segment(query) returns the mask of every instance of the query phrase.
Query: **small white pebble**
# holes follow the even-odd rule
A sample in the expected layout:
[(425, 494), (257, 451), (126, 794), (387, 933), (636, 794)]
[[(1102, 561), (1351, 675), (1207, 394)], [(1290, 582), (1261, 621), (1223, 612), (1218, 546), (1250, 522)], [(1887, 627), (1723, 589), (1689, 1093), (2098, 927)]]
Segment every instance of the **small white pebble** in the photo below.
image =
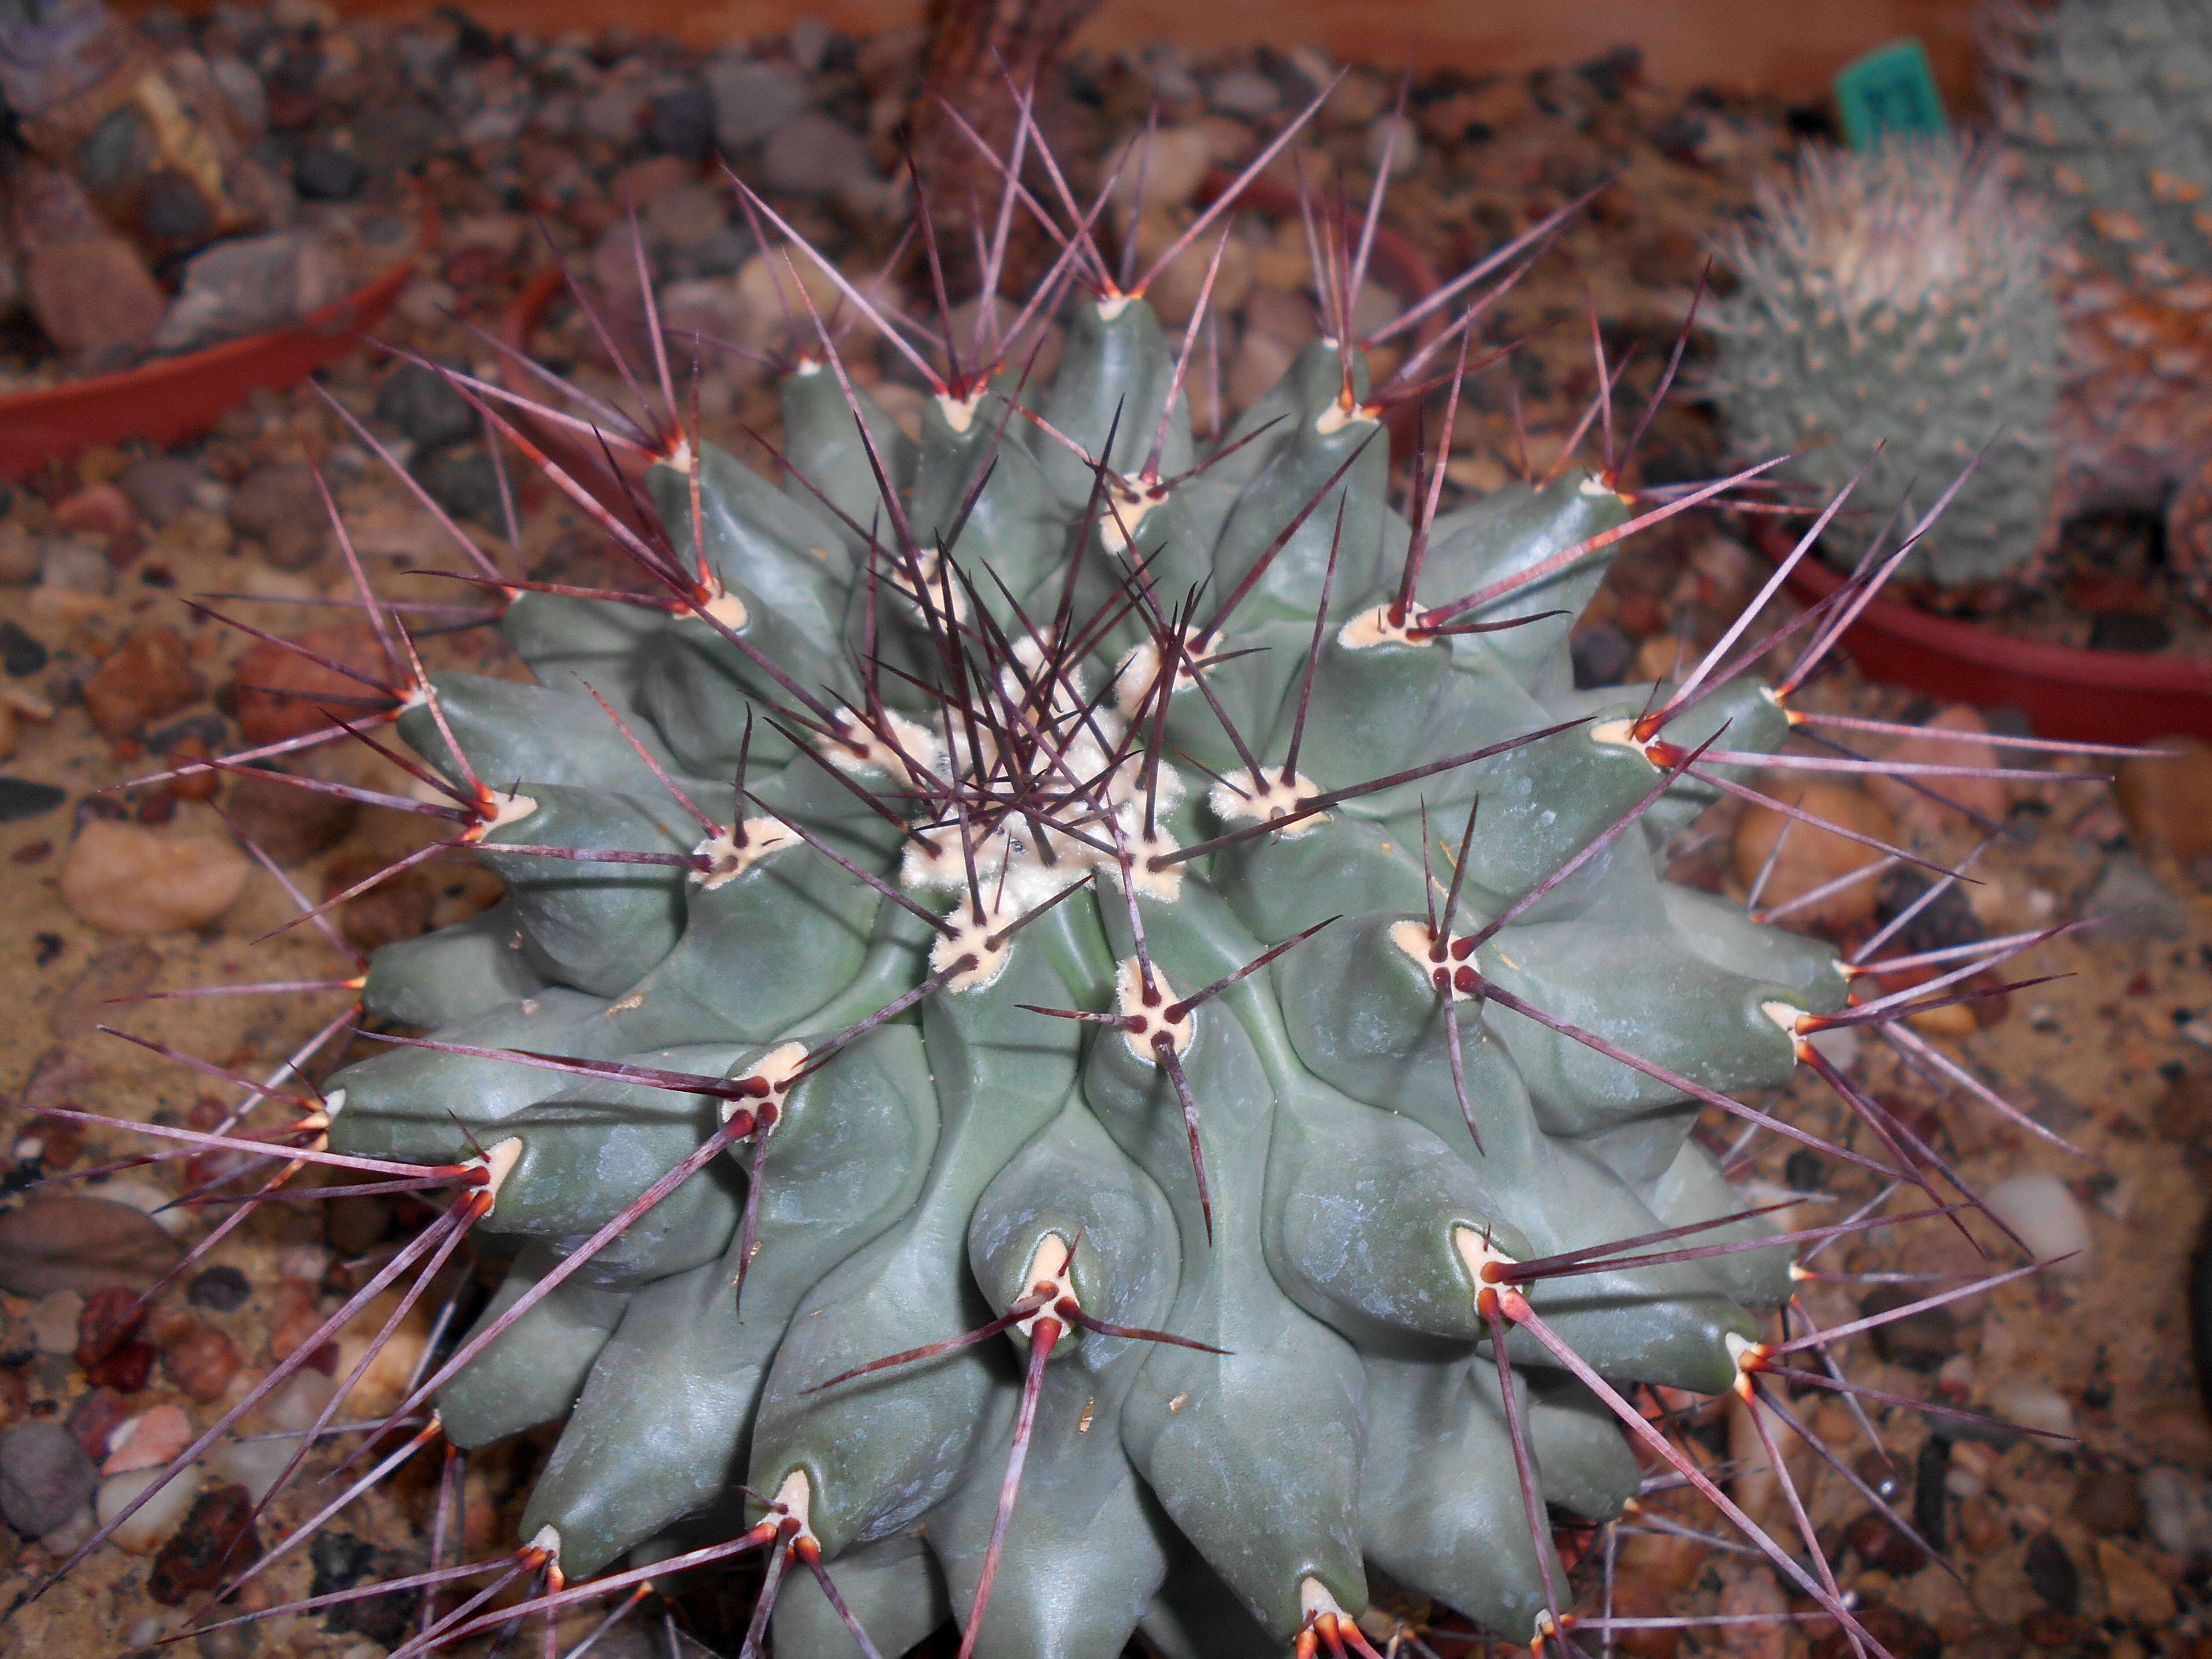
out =
[(124, 1178), (112, 1178), (96, 1188), (97, 1197), (132, 1207), (149, 1216), (171, 1235), (180, 1235), (191, 1224), (191, 1213), (185, 1206), (176, 1204), (174, 1195), (148, 1182)]
[(2027, 907), (2031, 915), (2039, 920), (2049, 917), (2056, 910), (2057, 900), (2055, 895), (2049, 890), (2038, 888), (2030, 890), (2027, 896)]
[(1946, 1492), (1963, 1501), (1980, 1496), (1986, 1489), (1985, 1484), (1980, 1476), (1963, 1468), (1954, 1467), (1946, 1472), (1944, 1483)]
[(73, 1289), (54, 1291), (33, 1304), (27, 1319), (38, 1352), (47, 1354), (73, 1353), (78, 1343), (78, 1320), (84, 1305), (84, 1297)]
[(327, 1269), (331, 1253), (322, 1245), (301, 1243), (285, 1245), (280, 1249), (277, 1258), (277, 1270), (281, 1277), (302, 1280), (312, 1284), (319, 1283)]
[(2203, 1558), (2212, 1555), (2212, 1483), (2178, 1468), (2157, 1465), (2138, 1476), (2138, 1492), (2144, 1507), (2147, 1527), (2161, 1548), (2179, 1555)]
[(2041, 1172), (2010, 1176), (1990, 1186), (1984, 1195), (1991, 1212), (2012, 1229), (2040, 1261), (2070, 1257), (2053, 1270), (2071, 1276), (2085, 1273), (2089, 1266), (2090, 1231), (2087, 1214), (2067, 1186), (2055, 1176)]
[(35, 1136), (23, 1136), (15, 1142), (12, 1150), (12, 1157), (15, 1161), (27, 1163), (43, 1158), (45, 1148), (42, 1138)]
[[(174, 1478), (139, 1507), (111, 1536), (118, 1547), (132, 1554), (146, 1554), (158, 1548), (185, 1520), (204, 1479), (197, 1464)], [(112, 1476), (102, 1482), (97, 1492), (96, 1509), (100, 1524), (106, 1525), (161, 1477), (161, 1469), (149, 1468)]]
[(93, 1503), (87, 1502), (76, 1517), (60, 1528), (42, 1536), (38, 1541), (47, 1553), (59, 1559), (66, 1560), (90, 1538), (97, 1525)]
[(2001, 1418), (2017, 1425), (2046, 1433), (2072, 1437), (2075, 1431), (2075, 1416), (2069, 1402), (2048, 1384), (2029, 1377), (2015, 1376), (2002, 1380), (1991, 1389), (1987, 1401)]
[(304, 1430), (311, 1426), (337, 1390), (335, 1380), (312, 1368), (304, 1368), (295, 1373), (261, 1405), (261, 1413), (272, 1431)]
[(246, 1443), (231, 1442), (220, 1444), (206, 1459), (207, 1468), (220, 1480), (244, 1485), (257, 1504), (264, 1498), (287, 1466), (298, 1443), (286, 1440)]
[(1975, 1369), (1972, 1358), (1966, 1353), (1954, 1353), (1944, 1361), (1936, 1375), (1936, 1382), (1939, 1388), (1948, 1387), (1970, 1394), (1975, 1379)]
[(1387, 113), (1370, 125), (1364, 140), (1364, 154), (1370, 167), (1378, 169), (1382, 166), (1386, 147), (1389, 153), (1389, 176), (1401, 179), (1414, 171), (1421, 159), (1419, 133), (1411, 119)]

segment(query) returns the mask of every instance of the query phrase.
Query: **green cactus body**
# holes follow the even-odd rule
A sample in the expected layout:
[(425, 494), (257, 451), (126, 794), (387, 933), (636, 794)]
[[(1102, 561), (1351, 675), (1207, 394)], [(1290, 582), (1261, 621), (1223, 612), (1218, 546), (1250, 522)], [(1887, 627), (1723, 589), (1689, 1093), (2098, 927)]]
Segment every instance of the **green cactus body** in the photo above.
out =
[[(1893, 508), (1905, 501), (1909, 526), (1979, 455), (1940, 521), (1902, 566), (1904, 574), (1959, 586), (2014, 573), (2047, 542), (2057, 462), (2049, 429), (2057, 399), (2062, 325), (2048, 281), (2046, 234), (2036, 208), (2010, 196), (1995, 168), (1951, 143), (1892, 143), (1864, 156), (1808, 149), (1792, 181), (1761, 181), (1759, 222), (1722, 247), (1738, 283), (1705, 313), (1719, 340), (1705, 388), (1722, 410), (1734, 450), (1745, 460), (1798, 455), (1783, 471), (1832, 495), (1873, 456), (1867, 477), (1822, 538), (1827, 557), (1846, 566), (1857, 562)], [(1898, 529), (1885, 545), (1894, 551), (1905, 532)]]
[[(1832, 954), (1661, 880), (1652, 827), (1628, 830), (1557, 878), (1664, 780), (1630, 731), (1644, 690), (1574, 691), (1562, 617), (1494, 633), (1427, 635), (1389, 616), (1410, 530), (1384, 501), (1388, 454), (1370, 414), (1345, 406), (1332, 348), (1262, 401), (1279, 423), (1214, 473), (1120, 490), (1142, 522), (1086, 532), (1091, 470), (993, 397), (930, 407), (918, 446), (863, 410), (921, 546), (904, 559), (712, 449), (697, 461), (702, 537), (723, 626), (691, 616), (532, 594), (507, 619), (538, 687), (447, 676), (435, 690), (465, 757), (506, 805), (481, 842), (512, 896), (481, 920), (380, 953), (368, 980), (370, 1010), (471, 1048), (570, 1057), (586, 1073), (416, 1047), (357, 1062), (336, 1077), (335, 1150), (435, 1164), (508, 1147), (486, 1228), (523, 1243), (486, 1328), (744, 1104), (771, 1098), (768, 1125), (703, 1165), (444, 1384), (439, 1409), (463, 1446), (566, 1419), (525, 1520), (574, 1579), (736, 1534), (761, 1512), (741, 1495), (804, 1493), (805, 1534), (882, 1652), (899, 1651), (996, 1577), (976, 1652), (1109, 1658), (1139, 1628), (1169, 1654), (1281, 1653), (1320, 1607), (1364, 1607), (1370, 1565), (1524, 1642), (1546, 1601), (1475, 1273), (1485, 1250), (1525, 1260), (1737, 1213), (1682, 1092), (1490, 1000), (1496, 987), (1716, 1091), (1778, 1084), (1796, 1056), (1774, 1012), (1841, 1006)], [(1714, 1390), (1788, 1278), (1753, 1253), (1536, 1282), (1529, 1304), (1607, 1377)], [(1030, 403), (1066, 436), (1139, 469), (1170, 401), (1174, 352), (1143, 301), (1078, 300), (1058, 380)], [(1607, 483), (1579, 471), (1439, 523), (1417, 599), (1439, 605), (1625, 521)], [(1613, 1417), (1545, 1348), (1516, 1331), (1507, 1349), (1542, 1498), (1595, 1521), (1618, 1515), (1637, 1478)], [(838, 511), (890, 543), (893, 514), (831, 375), (805, 366), (783, 386), (793, 460)], [(774, 1613), (775, 1651), (793, 1659), (858, 1651), (819, 1589), (793, 1574)], [(1595, 555), (1478, 611), (1483, 623), (1580, 606), (1603, 573)], [(587, 683), (694, 804), (720, 815), (742, 751), (738, 824), (708, 837), (582, 688)], [(1428, 929), (1475, 798), (1467, 866), (1434, 950), (1523, 907), (1440, 971)], [(1152, 550), (1161, 616), (1207, 584), (1181, 641), (1124, 603), (1133, 562)], [(691, 478), (672, 464), (651, 478), (672, 547), (692, 548)], [(1736, 684), (1731, 746), (1773, 749), (1787, 725)], [(1002, 1472), (1024, 1409), (1035, 1415), (1011, 1522), (994, 1549)], [(906, 1364), (872, 1365), (1026, 1309), (1010, 1332)], [(1304, 811), (1299, 802), (1489, 748), (1497, 753)], [(556, 860), (501, 846), (653, 852), (659, 863)], [(432, 765), (466, 775), (420, 710), (402, 728)], [(1194, 464), (1178, 396), (1157, 477)], [(1671, 826), (1711, 796), (1686, 777), (1656, 809)], [(1194, 995), (1322, 923), (1319, 933), (1216, 995)], [(760, 1085), (736, 1099), (686, 1091), (670, 1073)], [(1685, 744), (1719, 727), (1707, 703), (1665, 727)], [(1024, 1379), (1046, 1316), (1060, 1334), (1031, 1394)], [(985, 466), (996, 469), (955, 545), (941, 545)], [(763, 659), (819, 702), (802, 714)], [(1066, 592), (1076, 654), (1050, 630)], [(902, 998), (897, 1018), (830, 1041)]]
[(2062, 0), (2056, 5), (1993, 11), (1998, 67), (2007, 76), (1997, 106), (2000, 126), (2051, 203), (2056, 222), (2075, 252), (2137, 290), (2164, 295), (2187, 309), (2200, 309), (2212, 295), (2212, 141), (2202, 115), (2212, 91), (2212, 13), (2197, 0)]

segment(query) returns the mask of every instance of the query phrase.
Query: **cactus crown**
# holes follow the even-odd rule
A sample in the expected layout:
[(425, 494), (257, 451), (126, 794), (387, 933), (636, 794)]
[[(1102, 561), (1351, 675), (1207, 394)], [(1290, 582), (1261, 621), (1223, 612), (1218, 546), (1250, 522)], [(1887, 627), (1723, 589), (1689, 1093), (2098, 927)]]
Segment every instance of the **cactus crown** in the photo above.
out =
[(1759, 181), (1759, 220), (1721, 246), (1738, 283), (1710, 313), (1719, 348), (1705, 379), (1744, 457), (1801, 449), (1789, 473), (1834, 492), (1880, 451), (1825, 544), (1832, 559), (1853, 564), (1873, 545), (1884, 518), (1912, 489), (1924, 507), (1965, 465), (1975, 464), (1937, 528), (1906, 561), (1907, 574), (1957, 585), (2014, 573), (2045, 542), (2056, 469), (2048, 429), (2057, 397), (2060, 322), (2046, 276), (2047, 237), (2039, 213), (2009, 193), (1991, 160), (1954, 141), (1890, 143), (1864, 155), (1808, 148), (1791, 179)]
[[(429, 1030), (338, 1072), (306, 1108), (304, 1161), (456, 1193), (448, 1209), (339, 1316), (419, 1265), (411, 1299), (471, 1228), (520, 1250), (479, 1324), (402, 1402), (463, 1449), (565, 1418), (506, 1573), (538, 1575), (527, 1613), (754, 1548), (769, 1552), (759, 1614), (783, 1656), (897, 1653), (952, 1614), (969, 1652), (1115, 1656), (1138, 1628), (1170, 1655), (1361, 1649), (1370, 1565), (1516, 1640), (1559, 1637), (1568, 1605), (1547, 1510), (1609, 1519), (1638, 1486), (1621, 1424), (1737, 1513), (1620, 1391), (1632, 1382), (1757, 1394), (1759, 1309), (1789, 1297), (1790, 1243), (1743, 1209), (1694, 1124), (1708, 1107), (1921, 1184), (1735, 1101), (1814, 1065), (1901, 1158), (1910, 1137), (1809, 1045), (1834, 1020), (1897, 1020), (1916, 1003), (1843, 1013), (1850, 973), (1832, 949), (1661, 878), (1667, 837), (1780, 750), (1795, 689), (1833, 641), (1831, 615), (1739, 650), (1740, 624), (1677, 685), (1576, 690), (1566, 633), (1622, 536), (1717, 494), (1716, 483), (1638, 512), (1613, 473), (1570, 469), (1440, 515), (1441, 465), (1417, 458), (1407, 516), (1390, 507), (1381, 392), (1340, 327), (1217, 443), (1192, 434), (1182, 389), (1198, 325), (1168, 339), (1134, 283), (1114, 283), (1074, 204), (1047, 221), (1065, 252), (1030, 319), (1061, 312), (1067, 343), (1049, 385), (988, 365), (938, 389), (911, 441), (852, 382), (826, 324), (782, 381), (788, 476), (781, 489), (687, 432), (664, 356), (665, 421), (585, 420), (640, 460), (651, 515), (600, 502), (553, 456), (545, 474), (599, 515), (639, 574), (634, 592), (562, 589), (506, 573), (460, 538), (538, 684), (423, 672), (403, 627), (364, 591), (397, 690), (317, 738), (397, 725), (416, 794), (378, 799), (440, 818), (507, 878), (507, 900), (479, 920), (378, 952), (362, 995), (368, 1016)], [(1322, 215), (1316, 283), (1339, 318), (1358, 288), (1358, 237)], [(1400, 371), (1407, 387), (1459, 342), (1439, 455), (1449, 452), (1467, 318)], [(402, 1649), (412, 1655), (516, 1617), (469, 1603)], [(1834, 1589), (1750, 1528), (1791, 1582), (1856, 1630)], [(1790, 635), (1808, 649), (1776, 689), (1743, 673)], [(486, 387), (454, 377), (498, 427), (540, 454)]]

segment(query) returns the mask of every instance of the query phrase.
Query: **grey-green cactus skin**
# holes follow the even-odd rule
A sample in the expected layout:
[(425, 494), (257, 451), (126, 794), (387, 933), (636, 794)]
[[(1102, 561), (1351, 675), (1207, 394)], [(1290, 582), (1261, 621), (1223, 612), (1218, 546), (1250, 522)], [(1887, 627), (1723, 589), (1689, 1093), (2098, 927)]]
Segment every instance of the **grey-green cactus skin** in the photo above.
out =
[[(1867, 155), (1806, 150), (1793, 179), (1761, 181), (1759, 219), (1721, 247), (1737, 283), (1703, 313), (1717, 341), (1704, 387), (1721, 408), (1734, 453), (1746, 463), (1796, 455), (1783, 471), (1831, 497), (1873, 458), (1850, 506), (1822, 537), (1825, 555), (1846, 567), (1859, 561), (1894, 507), (1917, 519), (1972, 464), (1940, 522), (1899, 568), (1904, 575), (1954, 586), (2000, 577), (2020, 568), (2045, 544), (2058, 461), (2049, 428), (2057, 399), (2063, 333), (2047, 270), (2051, 241), (2038, 205), (2011, 193), (1990, 161), (1949, 142), (1891, 143)], [(1893, 530), (1886, 548), (1894, 551), (1905, 532)]]
[(2079, 255), (2134, 288), (2197, 308), (2212, 289), (2212, 131), (2204, 115), (2212, 88), (2212, 10), (2197, 0), (2061, 0), (2054, 5), (1991, 8), (1988, 21), (2002, 95), (1995, 100), (2001, 131), (2051, 202), (2056, 224)]
[[(1521, 902), (1635, 808), (1662, 775), (1621, 731), (1647, 690), (1573, 690), (1563, 616), (1498, 633), (1375, 640), (1354, 626), (1394, 594), (1409, 529), (1382, 498), (1389, 468), (1371, 418), (1341, 411), (1334, 351), (1316, 348), (1262, 405), (1285, 418), (1147, 516), (1195, 544), (1154, 544), (1224, 595), (1347, 458), (1340, 482), (1210, 643), (1206, 682), (1261, 760), (1279, 769), (1291, 747), (1316, 608), (1327, 605), (1297, 763), (1301, 789), (1339, 789), (1580, 719), (1581, 724), (1167, 866), (1141, 861), (1236, 828), (1237, 754), (1187, 675), (1165, 697), (1156, 837), (1144, 840), (1150, 726), (1110, 768), (1091, 842), (984, 837), (980, 890), (1002, 922), (1086, 877), (1087, 886), (1004, 939), (996, 971), (951, 981), (843, 1048), (792, 1089), (758, 1158), (757, 1249), (744, 1259), (749, 1142), (703, 1168), (454, 1378), (439, 1401), (450, 1435), (470, 1446), (566, 1416), (524, 1526), (554, 1528), (571, 1579), (742, 1529), (745, 1500), (805, 1475), (811, 1526), (846, 1600), (886, 1654), (969, 1606), (989, 1540), (1028, 1350), (1009, 1337), (821, 1387), (845, 1370), (978, 1327), (1016, 1303), (1044, 1241), (1072, 1246), (1071, 1290), (1091, 1316), (1224, 1352), (1071, 1329), (1045, 1367), (1032, 1443), (977, 1652), (1110, 1659), (1139, 1628), (1169, 1654), (1282, 1653), (1312, 1584), (1356, 1612), (1372, 1565), (1522, 1641), (1544, 1597), (1463, 1234), (1523, 1259), (1732, 1215), (1741, 1206), (1691, 1132), (1694, 1102), (1478, 994), (1455, 1002), (1463, 1115), (1442, 994), (1401, 938), (1442, 903), (1461, 825), (1480, 797), (1455, 922), (1462, 934)], [(381, 953), (369, 977), (370, 1009), (456, 1042), (743, 1079), (789, 1043), (805, 1050), (890, 1003), (933, 974), (931, 929), (821, 851), (826, 846), (944, 916), (970, 906), (949, 819), (916, 779), (982, 772), (934, 697), (854, 654), (854, 640), (943, 683), (932, 619), (811, 493), (779, 491), (712, 450), (699, 467), (706, 558), (744, 610), (738, 632), (812, 694), (889, 705), (912, 762), (799, 752), (785, 690), (709, 627), (592, 601), (526, 594), (506, 622), (541, 685), (441, 677), (441, 706), (476, 773), (534, 804), (486, 838), (513, 896), (483, 919)], [(1844, 1000), (1832, 954), (1661, 880), (1656, 842), (1708, 798), (1690, 780), (1481, 945), (1483, 979), (1716, 1091), (1780, 1083), (1796, 1052), (1770, 1006), (1826, 1012)], [(717, 1101), (662, 1087), (414, 1048), (348, 1066), (335, 1147), (429, 1163), (520, 1143), (484, 1226), (527, 1241), (489, 1321), (715, 1129)], [(1735, 1375), (1728, 1345), (1789, 1287), (1764, 1252), (1535, 1283), (1531, 1304), (1605, 1376), (1714, 1390)], [(1036, 427), (1007, 423), (988, 495), (947, 556), (975, 581), (954, 608), (971, 636), (1047, 625), (1065, 589), (1111, 601), (1117, 545), (1079, 527), (1093, 475)], [(1171, 353), (1145, 303), (1080, 301), (1043, 413), (1064, 433), (1139, 467), (1170, 381)], [(1628, 506), (1601, 479), (1574, 472), (1544, 489), (1517, 487), (1437, 525), (1417, 599), (1441, 604), (1625, 521)], [(1637, 1476), (1613, 1419), (1520, 1331), (1508, 1341), (1544, 1498), (1595, 1521), (1617, 1515)], [(733, 875), (501, 853), (499, 843), (690, 851), (697, 830), (581, 687), (590, 685), (695, 801), (722, 815), (750, 708), (746, 819), (805, 827)], [(1320, 933), (1192, 1012), (1179, 1060), (1198, 1110), (1205, 1204), (1171, 1075), (1123, 1030), (1032, 1012), (1113, 1011), (1138, 954), (1182, 997), (1320, 922)], [(810, 479), (857, 522), (887, 517), (851, 418), (811, 365), (787, 380), (787, 428)], [(918, 446), (870, 418), (906, 503), (953, 517), (1004, 409), (986, 398), (971, 418), (932, 404)], [(1070, 670), (1103, 743), (1145, 712), (1143, 631), (1125, 619)], [(795, 1573), (775, 1613), (775, 1651), (807, 1659), (859, 1651), (818, 1589)], [(1580, 607), (1603, 572), (1597, 555), (1474, 613), (1482, 622)], [(1732, 748), (1772, 749), (1787, 729), (1771, 705), (1729, 689)], [(675, 547), (692, 547), (688, 478), (664, 466), (653, 483)], [(830, 775), (832, 765), (939, 842), (920, 843)], [(431, 764), (461, 775), (431, 721), (402, 726)], [(1167, 468), (1196, 452), (1180, 405), (1168, 418)], [(1708, 703), (1666, 731), (1690, 742), (1718, 727)], [(1108, 836), (1139, 849), (1132, 876), (1093, 843)]]

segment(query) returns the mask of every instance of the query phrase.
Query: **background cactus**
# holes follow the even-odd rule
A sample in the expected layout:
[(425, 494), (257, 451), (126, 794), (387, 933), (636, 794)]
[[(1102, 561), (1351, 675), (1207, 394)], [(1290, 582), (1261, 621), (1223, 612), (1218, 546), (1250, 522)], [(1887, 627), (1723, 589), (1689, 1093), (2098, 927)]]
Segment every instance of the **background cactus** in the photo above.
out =
[(1862, 556), (1889, 509), (1911, 490), (1923, 506), (1987, 446), (1940, 525), (1906, 563), (1906, 574), (1958, 586), (2014, 573), (2049, 539), (2055, 463), (2049, 428), (2057, 395), (2060, 327), (2045, 270), (2046, 240), (2036, 216), (2014, 201), (1988, 160), (1948, 142), (1888, 144), (1865, 155), (1808, 148), (1792, 180), (1762, 182), (1759, 221), (1722, 247), (1738, 284), (1709, 314), (1719, 343), (1708, 387), (1723, 411), (1732, 447), (1746, 459), (1803, 450), (1788, 472), (1832, 492), (1846, 483), (1878, 446), (1886, 446), (1825, 543), (1828, 557), (1847, 566)]
[(2212, 78), (2212, 9), (2199, 0), (2066, 0), (2047, 7), (1993, 0), (1980, 14), (1994, 116), (2014, 164), (2049, 205), (2066, 343), (2057, 425), (2063, 465), (2061, 512), (2120, 508), (2164, 515), (2166, 560), (2186, 594), (2202, 606), (2212, 602), (2212, 421), (2200, 392), (2212, 360), (2212, 129), (2205, 112)]
[[(780, 1655), (898, 1653), (952, 1615), (968, 1651), (1113, 1656), (1139, 1630), (1170, 1655), (1362, 1650), (1372, 1568), (1522, 1642), (1554, 1630), (1570, 1602), (1548, 1513), (1608, 1520), (1639, 1486), (1633, 1437), (1714, 1499), (1801, 1592), (1855, 1629), (1832, 1580), (1764, 1534), (1625, 1397), (1628, 1384), (1742, 1394), (1796, 1421), (1758, 1376), (1819, 1334), (1765, 1346), (1755, 1312), (1788, 1299), (1793, 1243), (1745, 1210), (1695, 1125), (1712, 1108), (1922, 1188), (1942, 1160), (1818, 1054), (1809, 1038), (1837, 1022), (1887, 1026), (2027, 945), (2009, 939), (1927, 985), (1845, 1012), (1856, 964), (1659, 874), (1666, 839), (1764, 765), (1878, 766), (1786, 756), (1790, 696), (1834, 641), (1832, 617), (1739, 648), (1750, 614), (1676, 685), (1575, 689), (1566, 635), (1620, 539), (1767, 469), (1673, 495), (1639, 516), (1616, 471), (1564, 470), (1440, 515), (1441, 467), (1416, 459), (1407, 516), (1391, 508), (1379, 415), (1458, 346), (1437, 455), (1448, 454), (1474, 308), (1376, 389), (1343, 321), (1361, 284), (1357, 238), (1322, 214), (1316, 256), (1327, 332), (1209, 453), (1193, 441), (1182, 387), (1205, 311), (1169, 339), (1133, 282), (1117, 285), (1070, 205), (1054, 275), (1008, 335), (954, 341), (910, 440), (852, 381), (826, 323), (781, 382), (789, 471), (781, 488), (686, 431), (674, 371), (660, 363), (661, 420), (593, 410), (604, 441), (637, 453), (659, 529), (644, 535), (540, 457), (637, 568), (635, 592), (561, 587), (515, 578), (459, 537), (537, 684), (422, 672), (403, 629), (362, 592), (390, 659), (389, 705), (317, 734), (376, 742), (416, 789), (374, 798), (442, 820), (507, 879), (507, 899), (476, 921), (377, 952), (361, 991), (368, 1016), (423, 1029), (301, 1097), (304, 1161), (356, 1171), (370, 1190), (454, 1188), (451, 1206), (323, 1328), (416, 1270), (394, 1323), (471, 1231), (517, 1249), (499, 1296), (392, 1416), (435, 1403), (434, 1434), (464, 1449), (565, 1418), (500, 1583), (540, 1575), (520, 1610), (467, 1602), (399, 1649), (404, 1656), (747, 1549), (769, 1553), (750, 1652), (772, 1616)], [(1808, 1135), (1734, 1099), (1805, 1065), (1826, 1077), (1902, 1168)], [(1067, 339), (1048, 386), (1024, 380), (1024, 329), (1058, 312)], [(318, 1349), (318, 1331), (178, 1462), (180, 1469)], [(1788, 636), (1806, 647), (1778, 686), (1744, 673)], [(419, 759), (382, 746), (363, 724), (393, 724)], [(454, 381), (535, 454), (477, 381)], [(161, 1128), (199, 1146), (266, 1146)]]

